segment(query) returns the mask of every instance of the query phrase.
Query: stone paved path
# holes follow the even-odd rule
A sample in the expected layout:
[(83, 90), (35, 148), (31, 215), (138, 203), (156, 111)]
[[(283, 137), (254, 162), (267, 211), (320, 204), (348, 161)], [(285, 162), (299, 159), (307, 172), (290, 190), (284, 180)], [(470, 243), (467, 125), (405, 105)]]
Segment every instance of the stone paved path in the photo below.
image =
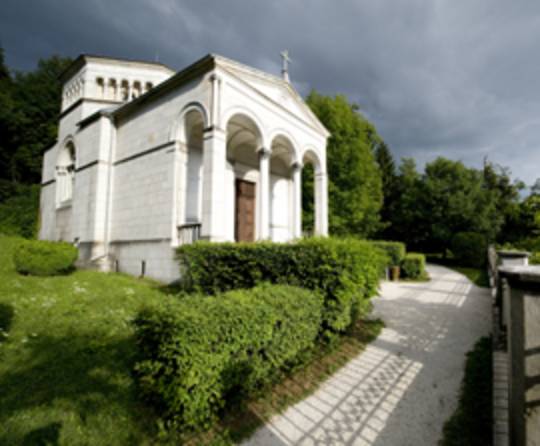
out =
[(456, 408), (458, 391), (463, 374), (464, 356), (478, 338), (489, 333), (491, 313), (489, 290), (475, 286), (464, 276), (443, 267), (429, 265), (428, 270), (432, 280), (424, 283), (383, 283), (380, 298), (374, 298), (375, 314), (386, 322), (386, 327), (376, 341), (323, 384), (313, 395), (293, 406), (256, 432), (246, 445), (320, 445), (435, 446), (440, 438), (443, 424)]

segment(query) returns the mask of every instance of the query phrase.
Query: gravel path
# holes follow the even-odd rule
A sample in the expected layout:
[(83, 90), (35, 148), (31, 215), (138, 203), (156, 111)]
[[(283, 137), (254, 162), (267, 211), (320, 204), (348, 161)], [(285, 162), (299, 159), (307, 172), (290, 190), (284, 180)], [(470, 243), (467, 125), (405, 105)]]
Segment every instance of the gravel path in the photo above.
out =
[(375, 341), (328, 380), (311, 396), (293, 406), (256, 432), (246, 445), (350, 445), (405, 446), (437, 445), (444, 422), (455, 410), (460, 383), (463, 375), (464, 356), (478, 338), (489, 333), (491, 312), (489, 290), (475, 286), (465, 276), (443, 267), (429, 265), (428, 270), (432, 281), (421, 283), (383, 283), (380, 297), (374, 299), (376, 315), (385, 321), (386, 327)]

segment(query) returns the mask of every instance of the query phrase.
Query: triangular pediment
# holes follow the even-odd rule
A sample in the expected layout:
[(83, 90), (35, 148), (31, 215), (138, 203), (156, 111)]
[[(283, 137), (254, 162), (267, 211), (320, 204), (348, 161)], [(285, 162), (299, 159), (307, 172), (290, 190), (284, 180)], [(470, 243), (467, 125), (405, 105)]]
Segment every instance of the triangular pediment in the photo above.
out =
[(244, 83), (248, 85), (254, 90), (268, 99), (286, 110), (325, 136), (329, 136), (329, 133), (307, 105), (302, 98), (290, 83), (276, 76), (245, 66), (233, 61), (219, 57), (217, 60), (219, 66)]

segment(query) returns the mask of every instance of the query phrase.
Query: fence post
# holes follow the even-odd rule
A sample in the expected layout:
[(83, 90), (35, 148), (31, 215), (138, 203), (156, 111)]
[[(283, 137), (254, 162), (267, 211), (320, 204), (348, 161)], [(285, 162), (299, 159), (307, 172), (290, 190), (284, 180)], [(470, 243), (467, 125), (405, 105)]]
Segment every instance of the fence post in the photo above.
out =
[(500, 279), (507, 281), (508, 287), (504, 292), (505, 296), (503, 306), (508, 303), (506, 311), (507, 336), (509, 360), (509, 400), (510, 444), (514, 446), (540, 446), (540, 266), (500, 266), (499, 271)]

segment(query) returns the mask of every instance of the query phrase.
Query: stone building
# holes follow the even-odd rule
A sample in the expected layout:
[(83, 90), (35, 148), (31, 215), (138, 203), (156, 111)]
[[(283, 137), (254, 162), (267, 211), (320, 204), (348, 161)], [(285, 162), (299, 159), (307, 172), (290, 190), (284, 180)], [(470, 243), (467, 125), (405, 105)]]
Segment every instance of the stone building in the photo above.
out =
[(286, 67), (281, 78), (216, 55), (209, 55), (176, 73), (163, 64), (80, 55), (62, 76), (63, 94), (58, 141), (44, 153), (40, 212), (41, 216), (40, 239), (72, 241), (79, 246), (79, 264), (107, 270), (114, 269), (136, 275), (144, 274), (163, 281), (171, 281), (179, 277), (178, 266), (174, 260), (174, 247), (200, 239), (215, 241), (247, 241), (268, 239), (285, 243), (301, 236), (301, 168), (311, 162), (315, 172), (315, 233), (327, 235), (327, 200), (326, 143), (329, 133), (309, 109), (288, 80)]

